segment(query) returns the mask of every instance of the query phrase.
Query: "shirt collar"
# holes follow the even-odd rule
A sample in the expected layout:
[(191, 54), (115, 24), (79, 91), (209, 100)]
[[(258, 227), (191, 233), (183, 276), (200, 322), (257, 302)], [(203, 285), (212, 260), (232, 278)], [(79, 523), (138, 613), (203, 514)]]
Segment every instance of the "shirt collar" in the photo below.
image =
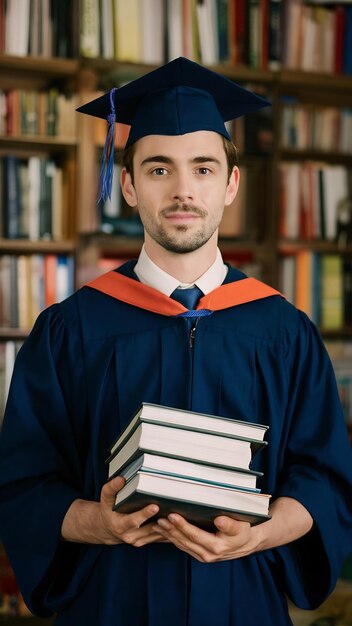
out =
[(209, 269), (192, 284), (187, 284), (181, 283), (175, 278), (156, 265), (148, 256), (143, 245), (137, 262), (134, 268), (135, 273), (141, 282), (154, 288), (168, 296), (178, 287), (184, 288), (188, 288), (195, 285), (206, 295), (222, 284), (226, 276), (228, 269), (224, 263), (219, 249), (217, 249), (216, 259)]

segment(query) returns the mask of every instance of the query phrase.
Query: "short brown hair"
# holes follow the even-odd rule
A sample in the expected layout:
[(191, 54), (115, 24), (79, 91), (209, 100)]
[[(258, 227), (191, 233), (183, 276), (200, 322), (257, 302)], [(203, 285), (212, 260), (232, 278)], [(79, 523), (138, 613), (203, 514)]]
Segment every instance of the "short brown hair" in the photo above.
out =
[[(223, 144), (227, 161), (228, 169), (228, 181), (229, 181), (234, 167), (238, 165), (238, 161), (237, 150), (234, 144), (228, 139), (224, 136), (222, 136)], [(135, 151), (135, 144), (132, 144), (124, 150), (121, 156), (121, 164), (131, 176), (132, 182), (133, 183), (134, 174), (133, 167), (133, 159)]]

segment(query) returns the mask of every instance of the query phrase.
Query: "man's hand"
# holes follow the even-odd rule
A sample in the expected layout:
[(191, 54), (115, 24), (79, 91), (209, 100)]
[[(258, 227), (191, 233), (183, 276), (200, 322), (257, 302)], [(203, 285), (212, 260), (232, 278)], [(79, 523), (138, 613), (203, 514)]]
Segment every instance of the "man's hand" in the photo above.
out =
[(116, 493), (123, 487), (125, 482), (122, 477), (117, 477), (106, 483), (102, 488), (100, 502), (81, 500), (75, 500), (69, 508), (63, 521), (61, 532), (63, 540), (74, 542), (111, 545), (125, 543), (138, 547), (154, 542), (163, 542), (167, 541), (155, 527), (155, 523), (143, 524), (158, 512), (158, 506), (153, 504), (131, 514), (120, 514), (112, 510), (115, 500)]
[(313, 519), (305, 507), (295, 499), (288, 497), (281, 497), (272, 503), (270, 509), (271, 519), (256, 526), (252, 526), (248, 523), (234, 520), (228, 517), (222, 516), (215, 518), (214, 523), (217, 529), (215, 533), (210, 533), (188, 523), (184, 518), (177, 514), (170, 514), (167, 519), (161, 518), (154, 525), (155, 532), (159, 532), (166, 539), (201, 562), (209, 563), (218, 561), (241, 558), (255, 552), (272, 548), (289, 543), (301, 537), (311, 530), (313, 525)]
[(257, 547), (250, 524), (246, 522), (237, 521), (230, 518), (222, 516), (215, 519), (214, 523), (217, 529), (215, 533), (205, 531), (189, 523), (181, 516), (177, 514), (170, 514), (167, 519), (161, 518), (154, 525), (155, 532), (159, 531), (163, 536), (181, 550), (186, 552), (201, 562), (208, 563), (239, 558), (247, 555), (255, 551)]

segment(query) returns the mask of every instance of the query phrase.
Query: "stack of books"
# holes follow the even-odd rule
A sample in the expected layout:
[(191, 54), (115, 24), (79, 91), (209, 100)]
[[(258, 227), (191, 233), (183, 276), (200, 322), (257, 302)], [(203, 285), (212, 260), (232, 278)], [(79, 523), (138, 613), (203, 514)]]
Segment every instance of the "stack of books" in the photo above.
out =
[(179, 513), (192, 523), (204, 529), (214, 529), (213, 519), (219, 515), (226, 515), (255, 525), (270, 518), (268, 512), (270, 495), (260, 493), (256, 485), (257, 478), (263, 474), (251, 470), (250, 465), (254, 454), (266, 445), (264, 438), (268, 426), (147, 403), (143, 403), (115, 442), (111, 446), (107, 460), (110, 478), (120, 474), (126, 481), (124, 487), (117, 493), (114, 510), (123, 513), (130, 513), (154, 502), (160, 507), (157, 517), (165, 517), (172, 512)]

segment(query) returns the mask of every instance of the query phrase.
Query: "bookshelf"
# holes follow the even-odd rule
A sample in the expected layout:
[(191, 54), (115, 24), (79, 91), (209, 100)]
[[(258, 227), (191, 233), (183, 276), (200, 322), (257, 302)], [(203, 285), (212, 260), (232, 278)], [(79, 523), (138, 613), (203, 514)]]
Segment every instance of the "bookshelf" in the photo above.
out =
[[(243, 198), (241, 211), (245, 214), (250, 207), (251, 227), (231, 233), (232, 224), (219, 239), (224, 258), (282, 290), (282, 261), (286, 258), (296, 259), (300, 252), (308, 252), (320, 259), (327, 254), (352, 259), (352, 241), (338, 242), (321, 237), (283, 236), (280, 231), (281, 193), (280, 168), (284, 165), (315, 163), (343, 167), (347, 173), (350, 197), (352, 186), (352, 150), (322, 149), (310, 144), (300, 149), (284, 143), (282, 127), (285, 106), (321, 109), (352, 110), (352, 3), (285, 1), (250, 2), (239, 0), (219, 3), (226, 7), (226, 19), (219, 14), (199, 14), (199, 3), (192, 0), (143, 0), (144, 20), (138, 22), (142, 44), (138, 50), (128, 49), (128, 40), (136, 41), (130, 10), (136, 10), (138, 0), (124, 2), (126, 12), (117, 25), (113, 10), (114, 1), (105, 2), (111, 13), (103, 16), (99, 11), (97, 0), (82, 0), (79, 7), (78, 0), (52, 0), (56, 12), (62, 11), (59, 29), (52, 31), (48, 21), (42, 32), (51, 31), (51, 48), (32, 47), (29, 55), (7, 48), (5, 3), (0, 4), (0, 93), (19, 90), (48, 93), (54, 87), (59, 93), (75, 95), (78, 105), (91, 99), (98, 93), (148, 72), (164, 61), (180, 54), (206, 64), (235, 81), (264, 93), (273, 102), (268, 143), (263, 150), (246, 149), (246, 130), (241, 122), (233, 127), (235, 143), (239, 146), (240, 168), (258, 177), (257, 193)], [(7, 352), (12, 357), (31, 325), (20, 325), (8, 320), (4, 324), (1, 295), (5, 297), (3, 259), (20, 259), (24, 267), (32, 257), (69, 257), (75, 264), (75, 285), (79, 286), (114, 264), (137, 255), (142, 243), (141, 235), (102, 231), (95, 201), (103, 124), (98, 129), (93, 118), (77, 115), (75, 132), (52, 135), (36, 133), (27, 134), (0, 132), (0, 163), (11, 154), (24, 163), (32, 157), (51, 159), (63, 171), (65, 200), (62, 211), (62, 229), (59, 237), (4, 237), (4, 219), (0, 227), (0, 374), (3, 370)], [(327, 344), (333, 343), (332, 356), (340, 363), (350, 362), (349, 347), (352, 343), (352, 327), (350, 323), (323, 330)], [(313, 32), (317, 47), (326, 42), (325, 66), (315, 65), (308, 34)], [(115, 50), (114, 39), (123, 22), (128, 34), (119, 50)], [(198, 31), (209, 27), (211, 46), (205, 49)], [(349, 376), (350, 408), (352, 404), (352, 371)], [(125, 219), (133, 217), (123, 206), (121, 216)], [(315, 18), (320, 22), (319, 33), (313, 22)], [(297, 41), (303, 41), (302, 51), (297, 50)], [(75, 117), (73, 100), (69, 115)], [(293, 14), (294, 6), (299, 8), (299, 14)], [(341, 22), (346, 28), (341, 37)], [(13, 291), (20, 282), (15, 278)], [(336, 344), (343, 347), (336, 354)], [(352, 408), (347, 419), (352, 422)], [(332, 15), (336, 28), (332, 32)], [(85, 45), (93, 39), (92, 47)], [(88, 15), (97, 17), (92, 22)]]
[[(71, 124), (64, 126), (57, 116), (49, 117), (46, 102), (49, 98), (48, 94), (62, 97), (71, 118), (76, 89), (79, 64), (78, 60), (58, 58), (37, 58), (0, 55), (0, 95), (3, 112), (6, 105), (7, 117), (0, 123), (0, 178), (1, 182), (0, 215), (0, 374), (1, 378), (0, 401), (0, 416), (3, 414), (5, 398), (16, 353), (49, 294), (45, 294), (45, 281), (68, 292), (73, 288), (74, 261), (76, 248), (76, 222), (75, 215), (77, 182), (76, 167), (78, 139), (76, 130)], [(29, 216), (29, 192), (24, 185), (15, 189), (16, 198), (10, 220), (10, 208), (5, 195), (8, 163), (14, 164), (15, 179), (32, 183), (32, 208)], [(5, 612), (4, 601), (0, 603), (0, 623), (19, 623), (38, 624), (37, 619), (28, 617), (20, 602), (14, 606), (9, 598), (9, 608)], [(33, 176), (44, 171), (39, 165), (46, 162), (51, 169), (48, 173), (53, 193), (40, 205), (40, 181)], [(49, 232), (40, 231), (40, 206), (43, 211), (50, 212), (50, 228)], [(37, 103), (35, 114), (18, 105), (24, 103), (28, 95)], [(25, 117), (31, 121), (32, 127), (28, 128), (23, 121)], [(33, 197), (33, 183), (36, 183), (37, 195)], [(9, 106), (13, 125), (8, 124)], [(50, 624), (52, 620), (46, 620), (42, 623)], [(50, 296), (56, 298), (57, 291)], [(12, 231), (8, 231), (10, 222)], [(7, 616), (8, 611), (14, 615)]]

